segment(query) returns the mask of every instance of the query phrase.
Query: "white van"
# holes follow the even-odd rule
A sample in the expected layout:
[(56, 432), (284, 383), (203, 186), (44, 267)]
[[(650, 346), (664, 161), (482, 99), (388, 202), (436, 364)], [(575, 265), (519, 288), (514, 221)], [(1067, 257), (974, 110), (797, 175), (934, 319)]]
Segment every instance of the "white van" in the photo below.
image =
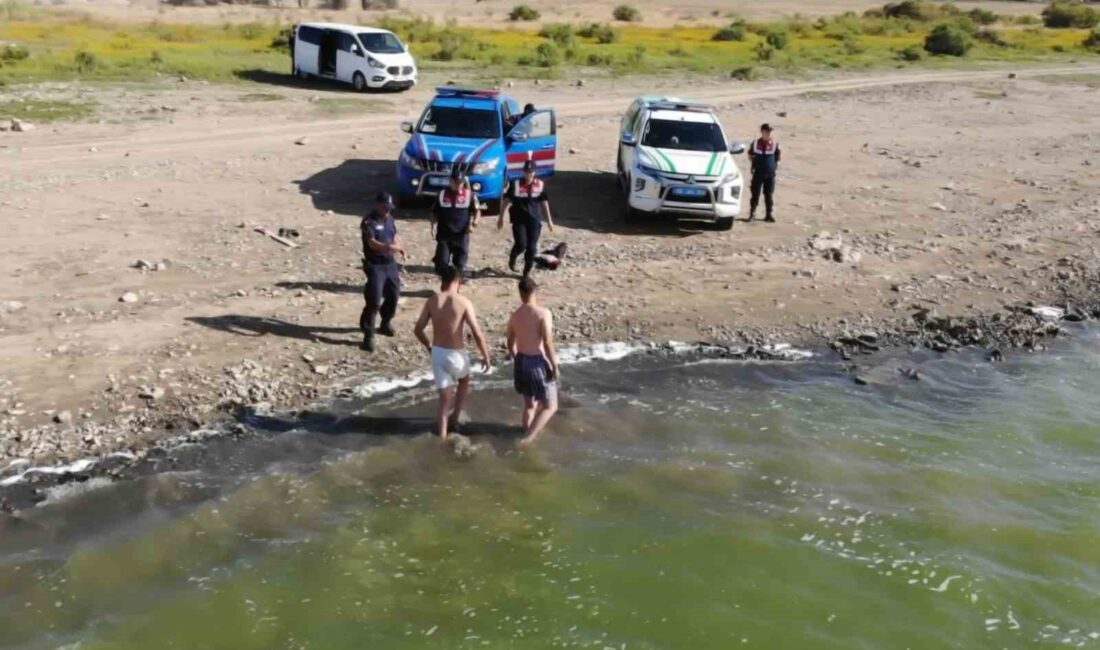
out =
[(292, 68), (295, 75), (301, 78), (319, 77), (350, 83), (360, 92), (369, 88), (380, 89), (407, 90), (416, 84), (418, 71), (414, 60), (405, 44), (392, 32), (380, 29), (343, 24), (319, 23), (300, 23), (295, 26), (291, 47)]

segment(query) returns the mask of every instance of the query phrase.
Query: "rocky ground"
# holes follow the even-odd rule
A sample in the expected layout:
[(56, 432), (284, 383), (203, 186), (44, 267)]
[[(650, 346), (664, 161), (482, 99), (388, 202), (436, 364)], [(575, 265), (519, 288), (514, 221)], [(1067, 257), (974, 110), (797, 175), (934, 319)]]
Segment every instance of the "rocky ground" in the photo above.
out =
[[(412, 320), (435, 283), (428, 267), (432, 249), (425, 211), (403, 213), (399, 226), (410, 253), (396, 337), (371, 356), (357, 350), (361, 283), (358, 219), (374, 191), (389, 184), (402, 137), (396, 122), (415, 114), (427, 94), (356, 96), (331, 88), (214, 86), (174, 80), (163, 84), (106, 88), (57, 85), (19, 91), (27, 95), (92, 99), (103, 105), (99, 123), (60, 124), (0, 134), (0, 221), (6, 229), (0, 295), (0, 481), (32, 463), (127, 452), (113, 462), (139, 457), (157, 440), (205, 436), (203, 426), (258, 407), (292, 408), (348, 391), (371, 377), (408, 373), (426, 362), (411, 334)], [(1004, 71), (835, 79), (812, 83), (697, 83), (690, 94), (718, 103), (729, 132), (746, 141), (762, 120), (777, 124), (784, 151), (777, 224), (739, 223), (728, 233), (669, 219), (626, 225), (613, 174), (618, 113), (641, 88), (636, 82), (518, 85), (510, 90), (522, 99), (558, 107), (561, 118), (559, 175), (550, 182), (558, 229), (543, 241), (568, 241), (571, 254), (561, 271), (539, 275), (564, 345), (613, 340), (717, 342), (709, 353), (767, 355), (764, 345), (785, 342), (816, 347), (851, 363), (854, 381), (874, 381), (861, 370), (861, 356), (887, 346), (916, 344), (943, 351), (962, 345), (983, 345), (993, 360), (1017, 347), (1036, 349), (1059, 331), (1059, 320), (1097, 317), (1100, 211), (1100, 115), (1094, 110), (1100, 71), (1086, 69), (1070, 74), (1020, 69), (1013, 79)], [(514, 297), (514, 278), (504, 267), (509, 237), (487, 221), (474, 235), (471, 265), (478, 272), (467, 290), (498, 347)], [(264, 233), (294, 229), (289, 247)]]

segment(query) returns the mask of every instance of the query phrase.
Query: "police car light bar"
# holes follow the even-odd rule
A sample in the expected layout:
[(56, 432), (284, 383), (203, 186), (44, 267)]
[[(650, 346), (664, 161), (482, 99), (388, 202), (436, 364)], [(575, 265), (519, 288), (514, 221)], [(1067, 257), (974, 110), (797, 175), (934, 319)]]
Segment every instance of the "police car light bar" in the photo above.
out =
[(653, 109), (688, 111), (695, 112), (714, 113), (716, 110), (714, 106), (706, 104), (676, 100), (657, 100), (649, 103), (649, 107)]
[(500, 95), (500, 90), (484, 89), (476, 89), (462, 88), (450, 86), (436, 87), (436, 93), (440, 96), (463, 97), (476, 97), (495, 98)]

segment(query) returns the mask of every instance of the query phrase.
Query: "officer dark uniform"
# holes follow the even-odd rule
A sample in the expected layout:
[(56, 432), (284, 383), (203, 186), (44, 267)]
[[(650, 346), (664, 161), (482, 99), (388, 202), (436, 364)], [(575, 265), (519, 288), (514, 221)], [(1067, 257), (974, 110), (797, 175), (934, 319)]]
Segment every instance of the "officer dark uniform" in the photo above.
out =
[(766, 123), (761, 126), (761, 137), (753, 141), (748, 151), (751, 162), (752, 171), (750, 209), (750, 221), (755, 218), (755, 212), (758, 205), (761, 191), (763, 191), (766, 211), (765, 221), (774, 222), (773, 206), (774, 202), (774, 193), (777, 169), (780, 161), (781, 152), (778, 142), (771, 137), (771, 126)]
[[(534, 267), (538, 244), (542, 229), (542, 222), (544, 218), (552, 232), (553, 224), (549, 208), (549, 199), (544, 181), (535, 177), (535, 164), (528, 160), (524, 165), (522, 178), (511, 182), (505, 196), (506, 201), (510, 207), (509, 211), (514, 243), (509, 256), (509, 268), (514, 272), (517, 259), (522, 254), (524, 258), (524, 276), (528, 276)], [(503, 227), (503, 211), (498, 220), (498, 228)]]
[(433, 222), (436, 226), (436, 253), (433, 261), (437, 275), (442, 275), (443, 270), (450, 265), (461, 271), (465, 270), (469, 249), (469, 235), (471, 228), (475, 226), (479, 215), (478, 198), (466, 182), (466, 173), (457, 165), (452, 171), (450, 187), (441, 191), (438, 196), (433, 211)]
[(361, 222), (361, 233), (364, 253), (363, 266), (366, 277), (364, 292), (365, 305), (360, 318), (360, 325), (364, 338), (360, 348), (366, 351), (373, 351), (373, 341), (375, 316), (381, 314), (381, 323), (376, 332), (388, 337), (394, 335), (391, 322), (396, 312), (401, 286), (400, 269), (394, 254), (404, 256), (404, 251), (397, 243), (397, 230), (393, 213), (393, 200), (389, 193), (383, 192), (377, 196), (374, 209)]

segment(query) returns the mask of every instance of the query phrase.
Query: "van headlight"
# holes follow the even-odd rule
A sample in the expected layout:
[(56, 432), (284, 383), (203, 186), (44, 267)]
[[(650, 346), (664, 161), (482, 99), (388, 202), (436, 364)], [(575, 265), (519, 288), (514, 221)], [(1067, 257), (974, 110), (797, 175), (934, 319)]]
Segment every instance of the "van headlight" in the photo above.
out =
[(423, 169), (423, 163), (418, 159), (412, 156), (406, 151), (402, 150), (399, 160), (401, 165), (410, 168), (417, 170)]
[(475, 164), (470, 170), (470, 174), (477, 175), (484, 175), (493, 172), (499, 164), (500, 160), (499, 157), (491, 160)]
[(373, 68), (380, 69), (384, 69), (386, 64), (372, 57), (368, 56), (367, 59), (368, 65)]

